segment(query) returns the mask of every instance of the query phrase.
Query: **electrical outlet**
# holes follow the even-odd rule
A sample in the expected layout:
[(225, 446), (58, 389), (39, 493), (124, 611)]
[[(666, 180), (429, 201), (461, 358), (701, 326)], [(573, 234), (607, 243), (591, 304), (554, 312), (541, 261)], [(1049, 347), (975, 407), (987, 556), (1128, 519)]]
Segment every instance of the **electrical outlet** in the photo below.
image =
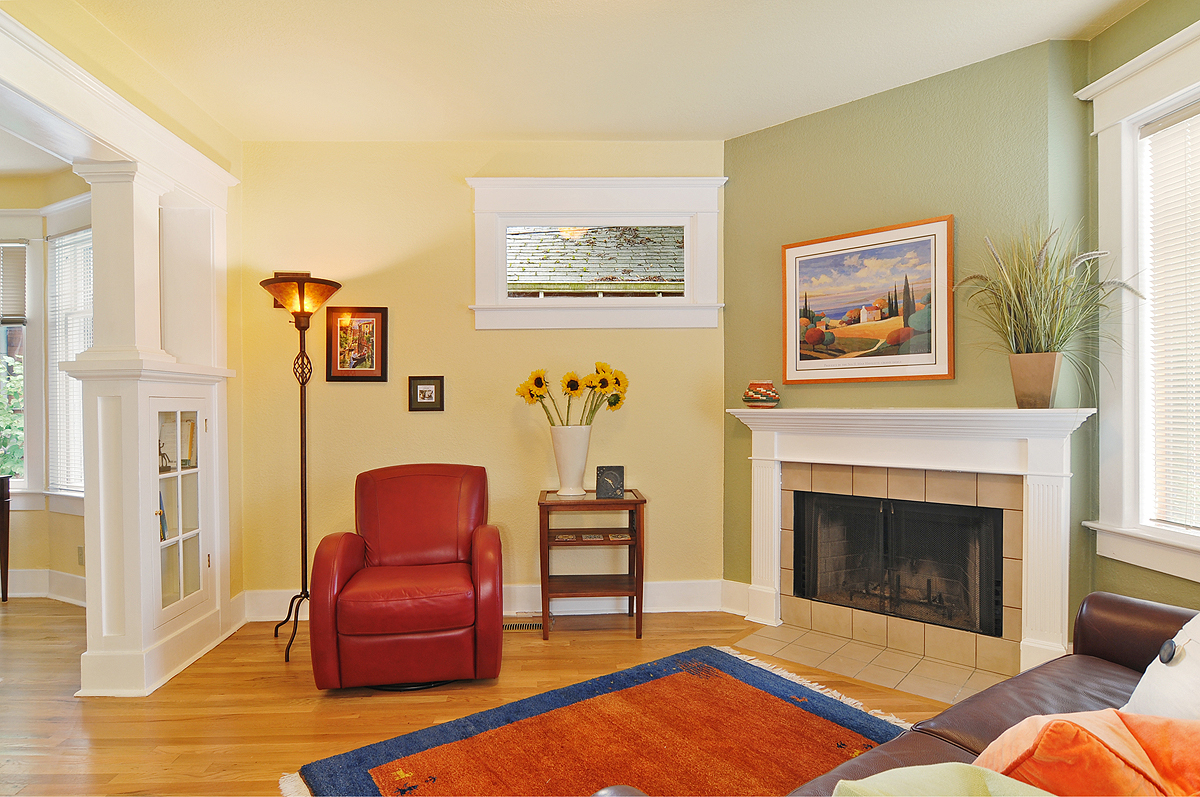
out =
[(85, 557), (84, 546), (78, 546), (77, 551), (78, 565), (85, 565)]

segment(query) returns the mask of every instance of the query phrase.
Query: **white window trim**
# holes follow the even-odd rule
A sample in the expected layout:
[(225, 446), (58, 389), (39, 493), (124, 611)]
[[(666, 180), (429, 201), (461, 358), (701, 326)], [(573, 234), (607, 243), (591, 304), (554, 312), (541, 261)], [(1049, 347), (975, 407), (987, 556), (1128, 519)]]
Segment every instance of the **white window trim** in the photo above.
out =
[[(1144, 372), (1147, 342), (1141, 332), (1146, 313), (1137, 297), (1121, 295), (1121, 311), (1110, 327), (1114, 339), (1100, 341), (1100, 517), (1087, 525), (1097, 531), (1097, 554), (1195, 581), (1200, 570), (1200, 536), (1147, 519), (1153, 492), (1148, 468), (1142, 466), (1152, 455), (1149, 430), (1149, 381)], [(1139, 235), (1137, 199), (1139, 126), (1200, 98), (1200, 23), (1194, 24), (1076, 93), (1076, 98), (1093, 101), (1094, 128), (1098, 141), (1098, 219), (1100, 248), (1114, 254), (1107, 276), (1144, 286), (1138, 265)]]
[[(657, 328), (716, 328), (719, 320), (719, 193), (726, 177), (675, 178), (647, 177), (643, 178), (467, 178), (475, 193), (476, 303), (469, 307), (475, 312), (475, 329)], [(681, 297), (581, 297), (509, 298), (507, 292), (505, 232), (508, 226), (596, 226), (601, 225), (668, 225), (685, 227), (685, 295)]]

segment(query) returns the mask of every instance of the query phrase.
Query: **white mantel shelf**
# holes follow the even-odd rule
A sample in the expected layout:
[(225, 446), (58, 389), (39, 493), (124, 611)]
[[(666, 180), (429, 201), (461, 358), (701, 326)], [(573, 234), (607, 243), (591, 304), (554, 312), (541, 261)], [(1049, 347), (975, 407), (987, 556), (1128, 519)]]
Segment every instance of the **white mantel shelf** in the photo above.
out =
[(1024, 480), (1021, 666), (1026, 669), (1067, 652), (1069, 622), (1067, 593), (1070, 525), (1071, 434), (1096, 411), (1092, 409), (920, 408), (847, 409), (843, 408), (760, 409), (728, 409), (752, 431), (752, 579), (748, 620), (769, 625), (780, 625), (779, 566), (783, 461), (1021, 475)]

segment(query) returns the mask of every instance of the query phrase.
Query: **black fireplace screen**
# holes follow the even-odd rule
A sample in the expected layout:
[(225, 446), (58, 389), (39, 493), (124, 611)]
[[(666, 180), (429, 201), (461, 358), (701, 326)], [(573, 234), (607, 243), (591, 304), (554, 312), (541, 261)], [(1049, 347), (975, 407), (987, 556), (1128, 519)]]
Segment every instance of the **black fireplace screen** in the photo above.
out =
[(1002, 557), (1003, 511), (999, 509), (815, 493), (795, 492), (795, 596), (842, 605), (998, 637), (1002, 634)]

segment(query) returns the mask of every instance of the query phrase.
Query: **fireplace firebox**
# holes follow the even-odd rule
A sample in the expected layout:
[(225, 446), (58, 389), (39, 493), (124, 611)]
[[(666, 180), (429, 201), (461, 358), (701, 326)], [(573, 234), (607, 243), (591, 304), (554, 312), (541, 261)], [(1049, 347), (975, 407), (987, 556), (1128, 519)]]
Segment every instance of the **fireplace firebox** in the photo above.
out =
[(799, 597), (1000, 637), (1002, 633), (1002, 554), (1003, 510), (992, 508), (896, 500), (797, 491), (795, 497), (794, 594)]

